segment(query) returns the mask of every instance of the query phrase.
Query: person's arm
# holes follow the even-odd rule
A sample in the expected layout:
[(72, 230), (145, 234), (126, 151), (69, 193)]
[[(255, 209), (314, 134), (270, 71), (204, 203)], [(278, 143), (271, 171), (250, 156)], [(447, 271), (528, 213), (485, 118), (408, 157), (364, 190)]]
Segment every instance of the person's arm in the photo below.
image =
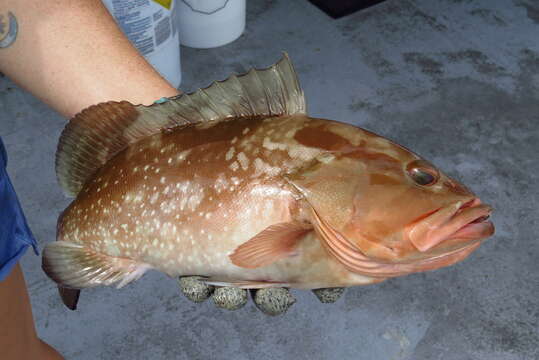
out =
[[(21, 86), (42, 100), (64, 116), (70, 117), (90, 105), (109, 100), (126, 100), (136, 104), (149, 104), (162, 97), (169, 97), (179, 93), (154, 70), (137, 51), (123, 34), (100, 0), (0, 0), (0, 70)], [(13, 19), (10, 27), (10, 12), (16, 20), (18, 29), (13, 42)]]
[(16, 265), (9, 275), (4, 280), (0, 282), (0, 336), (1, 358), (7, 360), (31, 360), (35, 359), (46, 360), (60, 360), (64, 358), (52, 348), (38, 338), (34, 324), (30, 302), (23, 274), (19, 265)]

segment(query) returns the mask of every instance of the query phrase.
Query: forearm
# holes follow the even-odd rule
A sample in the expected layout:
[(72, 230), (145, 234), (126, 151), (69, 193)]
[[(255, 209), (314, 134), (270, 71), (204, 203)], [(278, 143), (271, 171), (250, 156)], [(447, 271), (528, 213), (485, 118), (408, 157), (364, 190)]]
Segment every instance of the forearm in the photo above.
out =
[(5, 38), (8, 30), (8, 11), (14, 15), (18, 23), (18, 30), (16, 38), (9, 46), (0, 48), (0, 70), (20, 85), (41, 99), (66, 117), (70, 117), (89, 105), (110, 100), (127, 100), (136, 104), (141, 103), (148, 104), (161, 97), (172, 96), (179, 93), (161, 77), (138, 53), (119, 29), (100, 0), (0, 0), (0, 12), (3, 16), (4, 32), (0, 34), (0, 41)]

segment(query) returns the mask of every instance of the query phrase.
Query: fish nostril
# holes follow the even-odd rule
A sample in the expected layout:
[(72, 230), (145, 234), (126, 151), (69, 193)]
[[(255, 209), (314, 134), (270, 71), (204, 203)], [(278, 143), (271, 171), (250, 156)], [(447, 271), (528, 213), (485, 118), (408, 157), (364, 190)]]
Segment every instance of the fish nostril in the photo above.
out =
[(461, 205), (459, 209), (458, 208), (458, 213), (467, 208), (474, 207), (482, 204), (481, 200), (478, 198), (474, 198), (470, 200)]
[(449, 179), (444, 182), (444, 183), (451, 191), (459, 195), (467, 195), (472, 194), (472, 193), (468, 188), (461, 184), (453, 180)]
[(471, 199), (473, 200), (470, 200), (463, 204), (459, 209), (461, 210), (472, 206), (474, 203), (476, 199)]

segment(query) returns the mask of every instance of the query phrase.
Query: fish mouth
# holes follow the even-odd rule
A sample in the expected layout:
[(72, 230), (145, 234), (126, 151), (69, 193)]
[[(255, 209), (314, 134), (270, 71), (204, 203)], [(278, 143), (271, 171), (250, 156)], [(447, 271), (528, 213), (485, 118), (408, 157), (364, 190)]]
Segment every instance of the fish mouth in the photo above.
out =
[(460, 201), (435, 210), (425, 217), (408, 228), (407, 233), (409, 239), (414, 246), (421, 252), (434, 251), (440, 247), (454, 250), (467, 245), (471, 242), (481, 240), (490, 236), (494, 233), (494, 225), (489, 219), (492, 209), (489, 205), (484, 204), (476, 197), (464, 202)]
[(432, 210), (406, 227), (404, 231), (404, 240), (408, 239), (419, 252), (413, 252), (399, 261), (390, 261), (366, 255), (358, 246), (344, 235), (329, 226), (314, 213), (319, 225), (319, 231), (329, 252), (335, 256), (349, 271), (376, 278), (384, 278), (401, 276), (417, 272), (433, 270), (452, 265), (463, 260), (479, 247), (484, 239), (494, 233), (494, 225), (488, 219), (492, 211), (491, 207), (481, 202), (478, 198), (473, 197), (464, 201), (460, 201)]

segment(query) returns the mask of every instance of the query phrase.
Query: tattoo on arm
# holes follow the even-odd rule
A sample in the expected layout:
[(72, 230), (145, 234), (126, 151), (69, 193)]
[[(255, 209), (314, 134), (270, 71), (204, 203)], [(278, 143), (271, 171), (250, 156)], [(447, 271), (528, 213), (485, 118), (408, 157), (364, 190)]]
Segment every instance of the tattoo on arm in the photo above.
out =
[(15, 42), (17, 37), (18, 31), (18, 25), (17, 20), (13, 13), (9, 12), (5, 13), (0, 13), (0, 49), (8, 47)]

